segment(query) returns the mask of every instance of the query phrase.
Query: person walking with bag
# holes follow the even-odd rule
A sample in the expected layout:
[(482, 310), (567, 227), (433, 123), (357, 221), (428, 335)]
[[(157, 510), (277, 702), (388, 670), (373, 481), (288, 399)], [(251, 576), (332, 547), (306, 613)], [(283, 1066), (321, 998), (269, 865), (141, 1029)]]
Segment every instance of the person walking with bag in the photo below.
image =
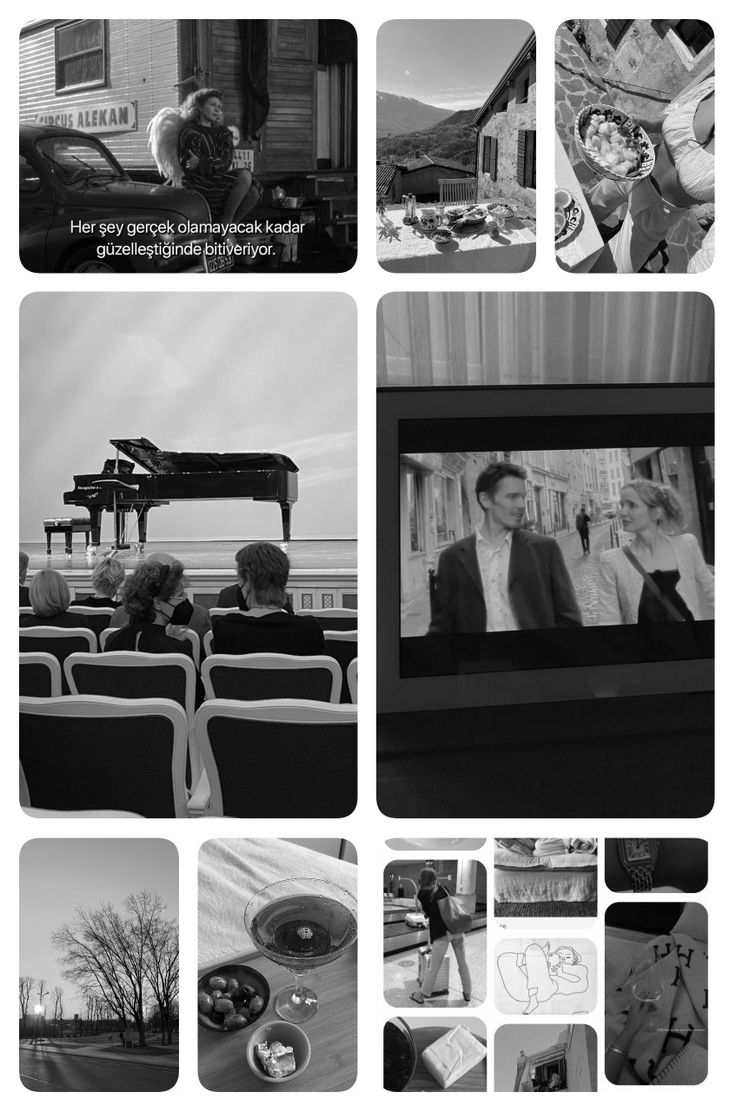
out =
[(422, 1006), (432, 995), (437, 975), (450, 945), (453, 949), (459, 970), (464, 1000), (470, 1002), (472, 985), (470, 972), (465, 954), (464, 937), (472, 922), (472, 917), (463, 911), (445, 887), (439, 885), (436, 870), (426, 867), (420, 874), (418, 898), (429, 924), (431, 951), (430, 967), (422, 983), (421, 989), (411, 994), (411, 1000)]
[(713, 617), (714, 577), (704, 559), (695, 535), (681, 532), (685, 521), (682, 505), (673, 488), (645, 479), (633, 479), (621, 489), (621, 519), (624, 530), (634, 536), (631, 544), (604, 552), (600, 558), (598, 594), (598, 625), (633, 624), (645, 625), (668, 622), (692, 622)]

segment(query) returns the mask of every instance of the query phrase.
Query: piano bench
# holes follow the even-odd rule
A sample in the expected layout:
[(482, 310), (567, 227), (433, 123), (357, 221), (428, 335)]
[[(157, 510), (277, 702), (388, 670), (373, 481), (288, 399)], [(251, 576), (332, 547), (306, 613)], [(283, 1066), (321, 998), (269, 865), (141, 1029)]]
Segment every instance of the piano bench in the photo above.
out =
[(72, 538), (74, 533), (85, 533), (85, 546), (89, 545), (91, 526), (90, 519), (69, 517), (63, 518), (44, 519), (44, 528), (46, 535), (46, 541), (47, 555), (51, 554), (51, 535), (57, 533), (63, 533), (65, 538), (65, 554), (72, 554)]

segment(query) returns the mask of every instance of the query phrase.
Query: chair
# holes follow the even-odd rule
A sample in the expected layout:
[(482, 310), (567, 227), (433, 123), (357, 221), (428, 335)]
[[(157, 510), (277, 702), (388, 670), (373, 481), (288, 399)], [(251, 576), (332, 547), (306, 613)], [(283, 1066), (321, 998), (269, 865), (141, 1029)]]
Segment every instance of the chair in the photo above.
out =
[(34, 613), (32, 606), (19, 606), (19, 616), (29, 615)]
[(348, 669), (350, 664), (357, 656), (357, 630), (326, 630), (324, 636), (325, 652), (338, 661), (343, 673), (343, 681), (340, 699), (341, 703), (351, 703), (351, 698), (348, 681)]
[(354, 810), (357, 800), (357, 708), (305, 700), (260, 701), (251, 703), (214, 699), (203, 703), (196, 715), (196, 729), (211, 793), (211, 814), (257, 818), (344, 817)]
[(439, 191), (439, 200), (440, 204), (475, 203), (477, 199), (477, 179), (474, 177), (461, 179), (438, 179)]
[(191, 768), (191, 782), (196, 784), (201, 774), (201, 761), (194, 731), (196, 669), (192, 660), (183, 654), (161, 654), (132, 651), (112, 651), (98, 654), (76, 653), (70, 655), (64, 663), (65, 678), (72, 695), (95, 695), (129, 699), (165, 699), (174, 701), (184, 708), (187, 719)]
[[(67, 656), (74, 652), (88, 652), (93, 653), (97, 651), (97, 638), (93, 630), (83, 627), (30, 626), (32, 627), (21, 627), (19, 631), (19, 645), (21, 653), (32, 652), (42, 652), (49, 653), (55, 657), (63, 670), (63, 663)], [(62, 694), (68, 694), (68, 688), (62, 675)]]
[(62, 670), (58, 659), (50, 653), (44, 652), (20, 652), (19, 692), (21, 696), (42, 697), (59, 697), (62, 693)]
[(185, 711), (174, 701), (162, 699), (127, 700), (96, 695), (46, 699), (26, 698), (20, 700), (21, 806), (63, 811), (96, 810), (121, 810), (135, 812), (148, 818), (188, 816), (185, 774), (187, 747), (187, 725)]
[[(186, 640), (192, 645), (192, 657), (196, 669), (199, 669), (200, 659), (200, 640), (198, 635), (194, 630), (188, 629), (183, 629), (183, 639)], [(104, 652), (108, 641), (113, 634), (119, 632), (123, 627), (115, 626), (103, 630), (100, 636), (100, 650)], [(158, 655), (156, 654), (145, 654), (148, 655)]]
[(260, 700), (293, 698), (338, 703), (342, 682), (341, 670), (336, 660), (328, 656), (298, 656), (276, 653), (255, 653), (236, 656), (221, 654), (210, 654), (202, 663), (202, 677), (206, 699)]
[(212, 655), (212, 651), (214, 631), (210, 629), (204, 636), (202, 643), (202, 647), (205, 659), (211, 655)]
[(316, 619), (323, 630), (356, 630), (358, 623), (358, 610), (348, 608), (327, 608), (319, 610), (302, 609), (296, 612), (298, 616), (310, 616)]
[(240, 612), (240, 608), (236, 606), (237, 607), (213, 607), (209, 608), (209, 614), (211, 619), (217, 617), (223, 616), (232, 613), (236, 613)]
[(103, 630), (109, 627), (110, 623), (115, 612), (115, 608), (79, 606), (73, 604), (70, 608), (74, 614), (80, 614), (84, 616), (86, 625), (94, 631), (99, 641)]
[(357, 657), (354, 657), (349, 663), (347, 670), (347, 680), (352, 704), (357, 704), (357, 678), (358, 674)]

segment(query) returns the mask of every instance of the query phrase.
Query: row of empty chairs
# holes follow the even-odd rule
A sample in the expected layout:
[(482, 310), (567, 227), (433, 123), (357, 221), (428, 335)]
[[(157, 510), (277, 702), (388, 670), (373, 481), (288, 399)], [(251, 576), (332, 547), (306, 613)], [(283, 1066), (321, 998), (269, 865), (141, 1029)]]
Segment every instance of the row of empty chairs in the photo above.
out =
[[(202, 704), (191, 722), (183, 705), (171, 699), (121, 699), (99, 694), (46, 698), (21, 698), (20, 719), (21, 806), (39, 813), (107, 811), (130, 812), (150, 818), (215, 816), (252, 817), (342, 817), (352, 812), (357, 802), (357, 707), (304, 700), (242, 702), (215, 698)], [(192, 789), (186, 788), (188, 757), (192, 768)]]

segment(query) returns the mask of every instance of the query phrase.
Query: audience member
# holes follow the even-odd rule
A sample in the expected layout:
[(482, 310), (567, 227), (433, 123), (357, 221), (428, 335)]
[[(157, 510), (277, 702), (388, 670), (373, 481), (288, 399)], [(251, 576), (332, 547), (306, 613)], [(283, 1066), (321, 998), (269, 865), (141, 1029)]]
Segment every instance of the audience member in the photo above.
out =
[[(104, 651), (136, 651), (158, 653), (176, 652), (191, 655), (191, 646), (188, 641), (170, 635), (171, 627), (166, 617), (172, 609), (172, 600), (178, 596), (170, 593), (173, 579), (178, 576), (179, 584), (184, 570), (177, 561), (174, 566), (149, 560), (144, 563), (125, 580), (122, 591), (122, 605), (113, 617), (113, 625), (122, 626), (117, 632), (109, 636)], [(176, 611), (177, 606), (173, 605), (174, 617), (182, 617)], [(122, 621), (117, 619), (122, 613)], [(186, 625), (184, 621), (176, 624)]]
[[(232, 608), (237, 607), (243, 611), (248, 611), (248, 606), (243, 592), (244, 576), (244, 559), (249, 547), (246, 545), (237, 552), (235, 557), (238, 580), (235, 584), (227, 586), (220, 591), (217, 602), (217, 607), (224, 608)], [(293, 608), (287, 596), (283, 608), (286, 612), (293, 613)]]
[(89, 607), (112, 608), (118, 607), (120, 603), (117, 597), (121, 585), (125, 578), (125, 571), (123, 565), (116, 555), (111, 553), (100, 558), (97, 562), (93, 571), (91, 581), (94, 593), (83, 598), (76, 598), (71, 606), (77, 605)]
[(20, 597), (19, 606), (30, 606), (29, 588), (25, 584), (29, 563), (29, 555), (21, 550), (19, 553), (19, 595)]
[[(197, 633), (201, 640), (211, 627), (208, 611), (187, 598), (183, 564), (173, 556), (165, 553), (155, 553), (150, 556), (138, 570), (148, 566), (156, 572), (146, 580), (145, 594), (151, 598), (154, 611), (153, 618), (145, 620), (164, 628), (168, 636), (177, 636), (177, 626), (181, 630), (188, 628)], [(111, 627), (122, 627), (128, 624), (131, 617), (127, 609), (128, 585), (127, 580), (123, 592), (123, 605), (117, 609), (111, 620)]]
[(80, 627), (86, 626), (85, 616), (69, 610), (71, 598), (70, 590), (63, 576), (54, 570), (41, 570), (35, 574), (30, 586), (29, 593), (33, 614), (20, 615), (20, 627), (41, 626)]
[(246, 605), (246, 611), (216, 618), (214, 626), (213, 649), (215, 653), (240, 654), (263, 652), (275, 652), (296, 655), (324, 654), (324, 637), (319, 623), (312, 617), (295, 615), (287, 610), (286, 587), (290, 570), (288, 558), (280, 548), (268, 542), (259, 542), (247, 546), (239, 551), (236, 558), (242, 585), (239, 589)]

